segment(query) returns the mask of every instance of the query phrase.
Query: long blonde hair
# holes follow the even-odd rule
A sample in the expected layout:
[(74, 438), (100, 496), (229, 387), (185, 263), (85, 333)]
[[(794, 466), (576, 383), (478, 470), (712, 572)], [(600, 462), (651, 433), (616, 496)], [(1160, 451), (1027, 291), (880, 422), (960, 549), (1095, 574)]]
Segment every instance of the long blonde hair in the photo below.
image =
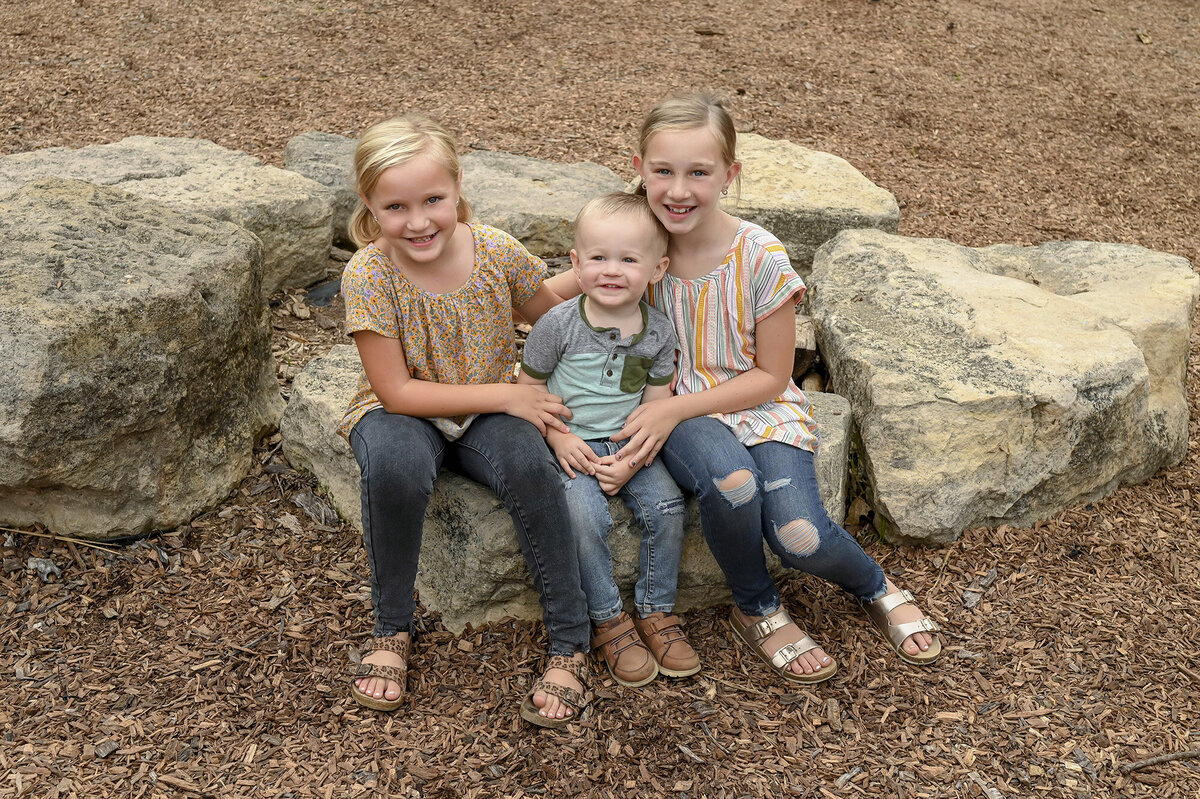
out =
[[(419, 114), (405, 114), (374, 125), (364, 132), (356, 149), (354, 163), (356, 190), (361, 195), (370, 195), (385, 169), (406, 163), (417, 155), (428, 153), (442, 163), (456, 182), (460, 179), (461, 167), (454, 142), (447, 130), (437, 123)], [(380, 237), (381, 230), (369, 209), (360, 200), (352, 213), (348, 228), (351, 239), (359, 248)], [(469, 221), (472, 213), (470, 203), (460, 195), (457, 216), (459, 222)]]
[[(712, 132), (721, 149), (721, 153), (727, 167), (737, 162), (736, 149), (737, 134), (733, 120), (721, 99), (710, 93), (697, 93), (668, 98), (659, 103), (647, 116), (640, 127), (638, 142), (638, 154), (643, 158), (650, 140), (658, 133), (671, 130), (684, 130), (706, 127)], [(735, 179), (735, 195), (740, 195), (741, 177), (740, 172)], [(639, 187), (638, 193), (645, 193), (644, 185)]]

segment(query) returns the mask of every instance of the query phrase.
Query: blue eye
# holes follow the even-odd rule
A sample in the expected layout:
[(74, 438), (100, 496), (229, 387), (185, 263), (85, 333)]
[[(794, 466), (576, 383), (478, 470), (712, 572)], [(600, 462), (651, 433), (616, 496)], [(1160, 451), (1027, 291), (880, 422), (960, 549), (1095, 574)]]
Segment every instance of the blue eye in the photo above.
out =
[(693, 177), (704, 177), (707, 173), (702, 170), (694, 170), (692, 173)]
[(395, 211), (403, 207), (399, 203), (394, 203), (387, 206), (386, 209), (387, 210)]
[(665, 168), (660, 169), (656, 170), (656, 174), (665, 176), (670, 174), (670, 170)]
[(436, 196), (427, 199), (426, 203), (431, 205), (438, 202), (443, 198)]

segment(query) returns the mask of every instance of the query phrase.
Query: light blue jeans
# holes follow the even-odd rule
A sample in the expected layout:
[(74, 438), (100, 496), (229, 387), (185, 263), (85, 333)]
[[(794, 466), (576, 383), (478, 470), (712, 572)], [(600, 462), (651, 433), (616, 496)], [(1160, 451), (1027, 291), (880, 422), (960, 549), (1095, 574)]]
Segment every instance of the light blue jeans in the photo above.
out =
[[(830, 520), (819, 494), (812, 453), (780, 442), (765, 442), (746, 448), (725, 424), (712, 417), (697, 417), (677, 425), (661, 452), (661, 459), (682, 489), (698, 498), (704, 535), (740, 610), (749, 616), (763, 616), (781, 607), (780, 595), (767, 570), (762, 544), (764, 539), (785, 566), (832, 581), (861, 601), (873, 601), (886, 593), (886, 581), (882, 569), (842, 527)], [(753, 479), (724, 491), (718, 486), (740, 469), (749, 472)]]
[[(684, 531), (685, 509), (683, 495), (660, 460), (651, 465), (641, 469), (617, 492), (643, 529), (639, 558), (639, 575), (634, 591), (635, 608), (642, 617), (655, 612), (670, 613), (674, 608)], [(611, 552), (607, 541), (613, 525), (606, 496), (595, 477), (576, 471), (577, 476), (571, 479), (560, 470), (579, 563), (582, 588), (587, 599), (588, 615), (595, 624), (606, 622), (620, 614), (624, 605), (613, 577)], [(585, 442), (601, 457), (617, 453), (625, 443), (599, 439)]]

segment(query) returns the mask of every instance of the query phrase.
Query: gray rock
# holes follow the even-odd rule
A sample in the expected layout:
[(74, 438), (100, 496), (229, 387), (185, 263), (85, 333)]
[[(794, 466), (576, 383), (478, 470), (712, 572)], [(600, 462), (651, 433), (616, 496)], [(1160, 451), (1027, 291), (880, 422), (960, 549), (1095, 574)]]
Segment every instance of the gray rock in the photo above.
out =
[(945, 544), (973, 525), (1027, 524), (1075, 504), (1104, 496), (1121, 484), (1140, 481), (1183, 458), (1188, 437), (1184, 376), (1193, 310), (1200, 291), (1200, 281), (1185, 259), (1132, 246), (1071, 242), (1024, 248), (1008, 246), (970, 249), (940, 240), (917, 240), (866, 230), (843, 233), (817, 252), (807, 307), (817, 322), (821, 350), (838, 389), (852, 404), (862, 463), (890, 539)]
[(738, 156), (743, 165), (740, 198), (731, 190), (723, 205), (730, 213), (758, 224), (774, 234), (786, 248), (793, 265), (803, 278), (810, 272), (815, 250), (843, 230), (865, 228), (894, 232), (898, 229), (899, 207), (893, 195), (873, 184), (845, 160), (829, 154), (808, 149), (786, 140), (771, 140), (755, 134), (744, 133), (738, 135)]
[(595, 196), (624, 189), (625, 183), (611, 170), (593, 163), (564, 164), (499, 152), (474, 151), (462, 157), (464, 195), (470, 201), (478, 220), (508, 232), (533, 253), (540, 256), (555, 256), (567, 254), (572, 247), (574, 218), (583, 203)]
[(283, 154), (284, 168), (298, 173), (330, 189), (332, 196), (332, 209), (333, 241), (336, 246), (356, 249), (348, 234), (348, 225), (351, 214), (359, 200), (354, 183), (354, 156), (358, 140), (334, 134), (315, 132), (306, 132), (293, 137), (286, 146)]
[(260, 301), (260, 242), (240, 227), (204, 216), (183, 214), (128, 193), (83, 182), (47, 179), (0, 196), (0, 239), (7, 243), (0, 256), (0, 524), (44, 524), (55, 532), (104, 539), (174, 527), (223, 499), (248, 471), (254, 442), (277, 423), (282, 406), (269, 349), (269, 327)]
[(100, 185), (117, 187), (184, 213), (198, 213), (240, 225), (256, 235), (262, 243), (262, 289), (267, 295), (283, 287), (307, 286), (325, 275), (331, 243), (331, 196), (328, 189), (296, 173), (268, 166), (244, 153), (232, 151), (205, 140), (133, 136), (116, 143), (74, 149), (58, 147), (0, 157), (0, 191), (13, 190), (33, 180), (48, 177), (73, 178)]
[[(541, 611), (516, 544), (510, 518), (500, 501), (487, 488), (445, 471), (440, 475), (427, 513), (417, 586), (425, 606), (442, 613), (443, 622), (452, 630), (509, 616), (540, 619)], [(289, 402), (280, 425), (284, 451), (290, 463), (317, 476), (339, 514), (356, 527), (362, 526), (358, 469), (349, 446), (335, 431), (355, 391), (361, 366), (354, 346), (342, 345), (310, 364), (295, 378)], [(810, 395), (816, 417), (822, 424), (822, 448), (815, 462), (823, 499), (832, 518), (839, 521), (844, 517), (849, 441), (850, 405), (844, 398), (829, 394)], [(704, 542), (694, 501), (689, 501), (687, 530), (679, 579), (678, 610), (709, 606), (729, 600), (723, 577)], [(614, 574), (624, 595), (630, 597), (636, 574), (640, 528), (623, 504), (617, 498), (609, 501), (615, 527), (610, 539), (615, 565)]]

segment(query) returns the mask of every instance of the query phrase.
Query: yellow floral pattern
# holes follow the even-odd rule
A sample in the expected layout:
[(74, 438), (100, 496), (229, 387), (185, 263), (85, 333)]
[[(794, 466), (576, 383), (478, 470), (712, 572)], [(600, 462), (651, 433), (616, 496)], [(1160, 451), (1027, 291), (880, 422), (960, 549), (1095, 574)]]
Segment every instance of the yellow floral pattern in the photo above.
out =
[[(475, 267), (465, 284), (449, 292), (434, 295), (418, 287), (398, 271), (383, 252), (372, 242), (355, 253), (343, 272), (341, 291), (345, 300), (347, 332), (369, 331), (400, 340), (412, 378), (447, 384), (472, 384), (513, 382), (516, 359), (512, 310), (533, 298), (545, 276), (545, 264), (505, 232), (483, 224), (469, 224), (474, 243)], [(360, 377), (359, 388), (337, 431), (345, 437), (367, 412), (381, 406), (364, 372)], [(473, 417), (430, 420), (451, 439), (460, 436)]]

